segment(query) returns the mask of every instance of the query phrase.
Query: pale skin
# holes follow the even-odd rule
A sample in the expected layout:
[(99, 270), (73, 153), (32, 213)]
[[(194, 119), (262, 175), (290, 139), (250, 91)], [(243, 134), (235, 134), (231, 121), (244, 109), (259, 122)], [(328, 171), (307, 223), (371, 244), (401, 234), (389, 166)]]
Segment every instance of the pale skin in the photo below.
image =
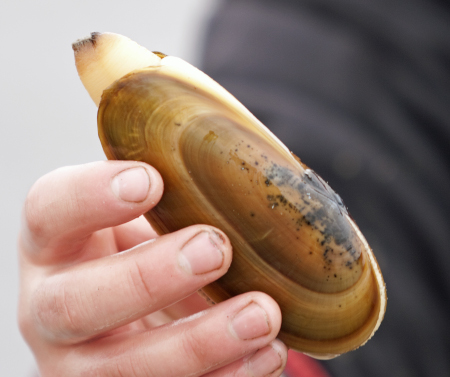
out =
[(198, 376), (219, 377), (280, 376), (286, 362), (287, 350), (283, 343), (276, 339), (281, 323), (281, 313), (275, 301), (261, 292), (250, 292), (210, 307), (195, 292), (226, 273), (232, 258), (232, 248), (226, 234), (207, 225), (196, 225), (159, 238), (141, 215), (156, 205), (163, 194), (163, 182), (157, 171), (144, 163), (125, 161), (105, 161), (55, 170), (41, 178), (30, 190), (24, 206), (22, 226), (18, 241), (21, 273), (21, 290), (18, 314), (21, 332), (34, 353), (42, 377), (63, 376), (159, 377)]

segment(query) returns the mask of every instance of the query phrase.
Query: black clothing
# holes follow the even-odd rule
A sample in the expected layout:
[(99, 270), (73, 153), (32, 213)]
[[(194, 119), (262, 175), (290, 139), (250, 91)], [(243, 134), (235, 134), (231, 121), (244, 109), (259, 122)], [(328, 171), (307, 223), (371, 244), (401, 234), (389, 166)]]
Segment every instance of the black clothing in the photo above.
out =
[(375, 252), (387, 285), (388, 303), (385, 319), (375, 336), (362, 348), (323, 364), (335, 377), (368, 376), (450, 376), (450, 3), (434, 0), (392, 0), (388, 1), (338, 0), (237, 0), (225, 2), (212, 20), (204, 51), (204, 70), (237, 97), (295, 153), (309, 166), (320, 174), (340, 195)]

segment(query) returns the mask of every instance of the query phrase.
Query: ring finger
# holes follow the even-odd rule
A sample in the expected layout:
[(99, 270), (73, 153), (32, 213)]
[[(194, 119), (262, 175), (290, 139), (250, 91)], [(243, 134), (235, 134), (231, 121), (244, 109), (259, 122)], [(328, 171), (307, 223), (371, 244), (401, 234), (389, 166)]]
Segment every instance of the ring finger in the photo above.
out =
[[(74, 365), (73, 375), (83, 375), (88, 371), (94, 376), (159, 376), (171, 377), (186, 376), (202, 376), (214, 370), (218, 370), (212, 376), (225, 376), (233, 370), (240, 373), (236, 376), (245, 376), (242, 372), (247, 371), (262, 376), (281, 370), (286, 359), (286, 349), (279, 341), (271, 345), (277, 351), (271, 354), (270, 349), (264, 348), (274, 340), (279, 331), (281, 323), (281, 314), (275, 301), (265, 294), (258, 292), (251, 292), (228, 300), (200, 313), (179, 321), (148, 331), (133, 334), (127, 333), (101, 339), (91, 342), (71, 353), (69, 362)], [(259, 349), (263, 349), (244, 361), (236, 361)], [(265, 364), (261, 357), (266, 358)]]

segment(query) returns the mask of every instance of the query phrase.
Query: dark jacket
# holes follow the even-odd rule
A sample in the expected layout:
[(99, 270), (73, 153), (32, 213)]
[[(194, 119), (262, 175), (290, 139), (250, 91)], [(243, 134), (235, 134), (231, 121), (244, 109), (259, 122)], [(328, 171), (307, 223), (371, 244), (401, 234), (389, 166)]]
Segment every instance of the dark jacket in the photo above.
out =
[(358, 0), (272, 0), (236, 0), (224, 2), (211, 22), (205, 46), (203, 69), (236, 96), (296, 154), (308, 165), (319, 173), (340, 195), (374, 250), (387, 283), (388, 303), (385, 319), (376, 335), (362, 348), (324, 364), (332, 376), (450, 376), (450, 7), (447, 2), (435, 0), (400, 0), (380, 1)]

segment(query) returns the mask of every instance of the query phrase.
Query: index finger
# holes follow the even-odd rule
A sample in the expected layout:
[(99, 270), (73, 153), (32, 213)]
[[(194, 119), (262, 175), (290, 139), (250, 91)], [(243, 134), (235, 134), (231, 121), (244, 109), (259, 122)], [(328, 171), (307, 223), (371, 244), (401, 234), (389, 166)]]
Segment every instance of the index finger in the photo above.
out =
[(91, 234), (99, 230), (128, 222), (146, 212), (158, 202), (163, 193), (163, 185), (161, 177), (155, 169), (144, 163), (132, 161), (103, 161), (84, 165), (68, 167), (56, 170), (39, 179), (31, 189), (24, 205), (22, 226), (20, 241), (23, 251), (37, 263), (59, 263), (76, 258), (77, 254)]

